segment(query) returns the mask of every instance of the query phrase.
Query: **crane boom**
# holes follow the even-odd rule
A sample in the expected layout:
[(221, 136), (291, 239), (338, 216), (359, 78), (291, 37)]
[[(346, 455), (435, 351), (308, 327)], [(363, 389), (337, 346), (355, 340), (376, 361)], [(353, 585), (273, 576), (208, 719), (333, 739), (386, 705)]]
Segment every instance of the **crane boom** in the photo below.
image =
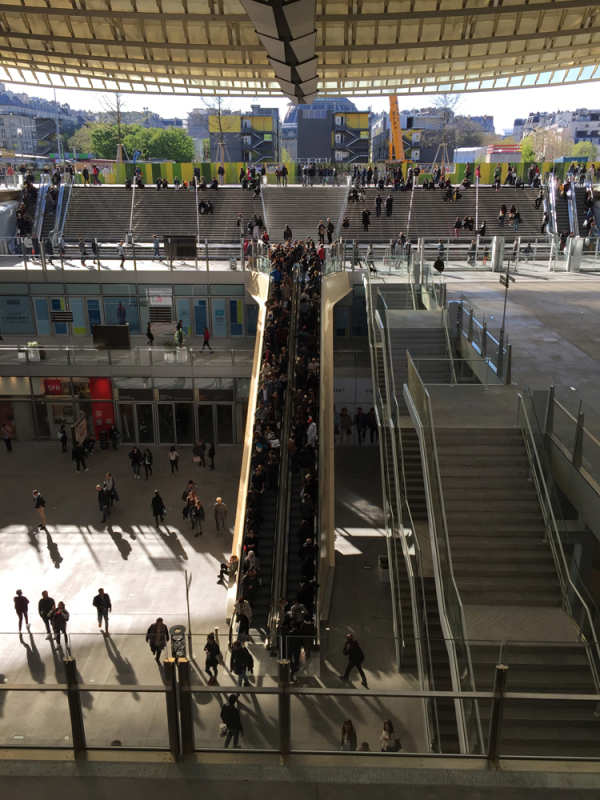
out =
[(390, 156), (390, 161), (405, 161), (404, 146), (403, 148), (402, 134), (398, 104), (398, 100), (396, 96), (390, 96), (390, 121), (391, 125)]

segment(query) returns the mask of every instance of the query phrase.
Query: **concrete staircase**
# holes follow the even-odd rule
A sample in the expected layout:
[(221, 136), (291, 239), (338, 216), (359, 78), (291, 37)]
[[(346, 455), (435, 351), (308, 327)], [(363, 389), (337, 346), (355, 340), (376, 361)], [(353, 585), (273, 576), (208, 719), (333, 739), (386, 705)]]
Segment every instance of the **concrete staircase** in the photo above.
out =
[[(75, 187), (69, 204), (64, 236), (68, 242), (83, 236), (88, 242), (95, 237), (101, 242), (117, 242), (124, 238), (130, 226), (132, 193), (121, 186), (104, 186), (95, 188)], [(177, 191), (173, 188), (158, 191), (151, 186), (135, 192), (133, 223), (133, 236), (140, 240), (150, 240), (154, 234), (160, 236), (197, 235), (197, 226), (195, 192), (183, 189)], [(200, 240), (207, 239), (212, 243), (239, 243), (239, 236), (236, 220), (241, 212), (245, 224), (256, 214), (262, 215), (262, 203), (249, 192), (242, 192), (239, 188), (227, 187), (198, 194), (199, 198), (210, 199), (214, 207), (214, 215), (200, 215)]]
[[(449, 356), (447, 351), (445, 335), (441, 327), (426, 328), (422, 327), (412, 328), (390, 328), (390, 340), (396, 392), (400, 401), (403, 385), (408, 381), (408, 373), (406, 353), (409, 352), (411, 356), (417, 362), (417, 368), (425, 384), (451, 384), (451, 369), (447, 360)], [(420, 359), (437, 359), (429, 363)]]
[[(588, 701), (559, 702), (536, 700), (508, 700), (504, 704), (501, 747), (502, 755), (585, 757), (600, 757), (600, 717), (596, 715), (596, 704)], [(508, 665), (507, 691), (511, 692), (532, 693), (597, 694), (585, 646), (581, 643), (561, 644), (509, 643), (502, 651), (502, 663)], [(499, 647), (495, 645), (470, 645), (477, 691), (492, 691), (495, 665), (499, 662)], [(479, 706), (483, 733), (486, 738), (489, 728), (490, 703), (480, 701)]]
[(404, 467), (407, 501), (414, 522), (427, 521), (428, 517), (426, 499), (418, 434), (414, 428), (401, 427), (402, 455)]
[[(286, 223), (290, 226), (295, 240), (310, 238), (314, 241), (318, 241), (317, 227), (321, 219), (326, 226), (328, 217), (337, 229), (346, 194), (346, 187), (331, 187), (317, 186), (311, 187), (291, 186), (286, 188), (272, 187), (262, 187), (267, 225), (271, 242), (283, 242), (283, 233)], [(337, 239), (337, 232), (333, 233), (333, 240)]]
[[(395, 242), (401, 232), (407, 233), (410, 198), (410, 192), (395, 192), (367, 189), (365, 203), (349, 203), (346, 213), (350, 220), (350, 228), (341, 232), (348, 241), (356, 240), (364, 244), (372, 243), (387, 244), (391, 239)], [(431, 192), (418, 187), (414, 192), (413, 206), (408, 234), (413, 241), (422, 236), (430, 240), (454, 238), (453, 224), (456, 217), (476, 216), (476, 196), (474, 187), (464, 190), (462, 199), (455, 203), (443, 200), (443, 192), (438, 190)], [(498, 193), (490, 186), (480, 186), (478, 223), (487, 222), (486, 238), (496, 235), (503, 235), (508, 238), (515, 238), (511, 227), (500, 228), (497, 218), (502, 203), (509, 208), (513, 202), (520, 211), (522, 219), (518, 234), (524, 241), (541, 238), (540, 229), (543, 209), (536, 210), (534, 204), (538, 191), (527, 188), (523, 190), (505, 187)], [(385, 199), (390, 193), (394, 201), (392, 217), (386, 217), (384, 208), (379, 219), (375, 215), (375, 199), (378, 193)], [(362, 212), (365, 207), (371, 212), (369, 233), (363, 231)], [(474, 233), (461, 231), (459, 241), (469, 243), (474, 237)]]
[(543, 543), (544, 525), (534, 484), (529, 479), (529, 465), (521, 433), (518, 429), (436, 429), (436, 436), (441, 478), (455, 577), (463, 604), (519, 606), (561, 606), (561, 592), (549, 544)]

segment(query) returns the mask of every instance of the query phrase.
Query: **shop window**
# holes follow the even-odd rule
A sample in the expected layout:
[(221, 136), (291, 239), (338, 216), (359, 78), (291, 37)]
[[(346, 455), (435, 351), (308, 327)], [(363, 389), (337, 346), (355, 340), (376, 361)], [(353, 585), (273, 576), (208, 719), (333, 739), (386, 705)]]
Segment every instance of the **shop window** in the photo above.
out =
[(31, 397), (31, 389), (28, 377), (0, 377), (0, 397), (11, 397), (15, 396), (26, 397)]
[(335, 308), (335, 333), (336, 337), (350, 337), (350, 308), (346, 306), (340, 306)]
[(177, 321), (181, 320), (183, 326), (184, 334), (189, 337), (192, 333), (192, 325), (190, 309), (190, 301), (186, 298), (175, 298), (176, 308), (176, 313)]
[(257, 325), (259, 308), (258, 304), (250, 304), (246, 306), (246, 335), (250, 337), (255, 337), (257, 332)]
[[(65, 336), (69, 334), (69, 324), (64, 321), (57, 321), (53, 323), (55, 336)], [(65, 302), (64, 298), (55, 298), (50, 298), (50, 308), (51, 312), (62, 311), (66, 310)]]
[(217, 337), (227, 337), (226, 303), (224, 299), (220, 299), (214, 298), (211, 303), (212, 307), (212, 336)]
[(240, 337), (244, 335), (243, 313), (244, 305), (243, 301), (241, 300), (229, 300), (230, 337)]
[(31, 383), (34, 396), (39, 397), (71, 397), (71, 379), (68, 377), (31, 377)]
[(3, 334), (30, 335), (35, 333), (34, 323), (32, 313), (30, 300), (28, 296), (4, 296), (0, 298), (0, 329)]
[(135, 335), (139, 335), (140, 331), (138, 307), (138, 302), (137, 297), (116, 296), (114, 297), (104, 297), (104, 308), (106, 325), (129, 324), (130, 334)]
[(85, 335), (88, 333), (84, 310), (84, 302), (82, 297), (72, 297), (69, 302), (70, 308), (73, 314), (73, 320), (72, 327), (73, 335)]
[(199, 300), (197, 299), (193, 301), (194, 311), (194, 327), (196, 336), (203, 336), (204, 327), (208, 327), (208, 300)]

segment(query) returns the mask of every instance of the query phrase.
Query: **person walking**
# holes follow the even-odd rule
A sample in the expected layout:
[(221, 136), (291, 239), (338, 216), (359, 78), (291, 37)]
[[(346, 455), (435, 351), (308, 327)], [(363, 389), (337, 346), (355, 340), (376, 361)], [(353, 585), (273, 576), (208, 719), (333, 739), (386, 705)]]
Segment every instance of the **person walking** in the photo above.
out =
[(62, 453), (66, 453), (68, 449), (67, 447), (68, 441), (68, 437), (64, 424), (60, 428), (58, 435), (59, 440), (61, 443)]
[[(154, 491), (154, 493), (151, 502), (152, 513), (155, 519), (156, 526), (159, 527), (159, 524), (163, 523), (166, 512), (163, 499), (160, 494), (158, 489)], [(160, 517), (160, 523), (158, 522)]]
[(222, 655), (218, 644), (213, 633), (207, 635), (207, 641), (204, 650), (206, 654), (205, 671), (209, 677), (208, 684), (211, 685), (217, 685), (218, 669), (219, 664), (222, 663)]
[(145, 471), (146, 481), (150, 480), (149, 479), (149, 475), (153, 475), (152, 471), (153, 457), (151, 452), (147, 447), (143, 454), (143, 466)]
[(249, 651), (241, 641), (235, 640), (232, 645), (230, 664), (230, 669), (232, 673), (237, 676), (237, 686), (249, 687), (250, 685), (247, 674), (253, 670), (254, 663), (253, 658)]
[(107, 636), (109, 633), (109, 621), (108, 617), (109, 611), (112, 612), (112, 606), (110, 596), (106, 593), (105, 593), (103, 588), (99, 588), (98, 593), (93, 600), (93, 606), (97, 609), (98, 625), (99, 629), (102, 629), (102, 622), (104, 619), (105, 627), (105, 632)]
[(193, 461), (200, 466), (205, 467), (205, 456), (206, 446), (201, 438), (196, 441), (196, 442), (193, 448)]
[(81, 443), (76, 443), (72, 450), (72, 459), (76, 464), (76, 472), (80, 474), (80, 466), (83, 466), (85, 472), (90, 470), (86, 467), (85, 455), (85, 451)]
[(171, 477), (173, 478), (178, 470), (179, 455), (175, 447), (176, 446), (171, 446), (168, 456), (171, 470)]
[(215, 470), (214, 460), (215, 456), (215, 447), (214, 443), (213, 443), (209, 445), (208, 452), (208, 457), (210, 460), (210, 470)]
[(362, 213), (362, 220), (363, 230), (368, 233), (370, 222), (370, 218), (371, 212), (369, 211), (365, 208)]
[(82, 266), (85, 266), (86, 258), (87, 254), (85, 242), (83, 238), (84, 237), (80, 237), (78, 241), (78, 248), (80, 253), (81, 261)]
[(203, 535), (203, 523), (205, 519), (205, 514), (203, 506), (200, 500), (196, 499), (195, 503), (190, 512), (192, 528), (195, 532), (196, 537)]
[(146, 336), (148, 340), (148, 346), (152, 347), (155, 339), (151, 329), (153, 324), (149, 321), (147, 325)]
[(231, 741), (233, 740), (233, 749), (241, 749), (241, 745), (239, 745), (239, 737), (243, 735), (243, 728), (240, 713), (236, 707), (237, 699), (237, 695), (233, 694), (229, 696), (227, 703), (223, 705), (220, 715), (222, 722), (225, 726), (226, 734), (224, 748), (228, 748)]
[(362, 685), (368, 688), (365, 674), (362, 667), (364, 660), (364, 654), (360, 647), (358, 640), (354, 639), (353, 634), (348, 634), (343, 650), (343, 654), (348, 657), (348, 664), (345, 673), (339, 676), (340, 680), (348, 681), (350, 673), (355, 666), (362, 678)]
[(106, 473), (104, 483), (104, 487), (108, 494), (109, 502), (109, 507), (112, 507), (114, 504), (114, 500), (119, 501), (119, 498), (114, 479), (111, 473)]
[(96, 487), (99, 510), (102, 515), (102, 523), (106, 522), (107, 519), (110, 514), (110, 510), (109, 505), (110, 501), (108, 491), (99, 484)]
[(153, 262), (158, 258), (162, 263), (162, 259), (160, 257), (160, 241), (157, 235), (153, 235)]
[(12, 430), (10, 426), (5, 423), (1, 427), (1, 433), (4, 440), (7, 452), (12, 454), (12, 442), (11, 438)]
[(38, 603), (38, 612), (41, 619), (43, 620), (47, 633), (46, 639), (49, 640), (52, 638), (49, 615), (55, 607), (55, 600), (49, 596), (48, 591), (44, 590), (41, 594), (41, 598)]
[(60, 646), (61, 634), (63, 634), (65, 638), (65, 642), (67, 642), (67, 625), (70, 615), (67, 610), (64, 602), (60, 601), (57, 607), (53, 608), (51, 612), (51, 622), (57, 644)]
[(117, 256), (121, 259), (120, 268), (125, 270), (124, 263), (126, 258), (125, 245), (124, 241), (122, 239), (117, 245)]
[(134, 447), (129, 456), (134, 474), (134, 478), (139, 479), (140, 477), (140, 469), (143, 459), (142, 454), (137, 447)]
[(154, 623), (149, 626), (146, 636), (146, 640), (149, 644), (152, 653), (158, 663), (160, 659), (162, 651), (166, 646), (169, 640), (169, 635), (167, 626), (163, 623), (163, 618), (158, 617), (155, 623)]
[(208, 327), (204, 326), (203, 331), (203, 341), (202, 352), (207, 346), (211, 353), (213, 352), (212, 348), (210, 344), (210, 340), (211, 336)]
[(332, 239), (335, 228), (330, 218), (327, 218), (326, 233), (327, 231), (328, 244), (332, 244)]
[(41, 524), (39, 525), (39, 529), (46, 529), (46, 517), (45, 510), (46, 502), (38, 490), (33, 490), (32, 495), (33, 497), (34, 507), (37, 511), (41, 519)]
[(30, 626), (28, 619), (28, 610), (29, 600), (23, 595), (22, 590), (16, 590), (16, 595), (14, 598), (14, 605), (18, 618), (19, 633), (21, 634), (23, 617), (24, 619), (28, 630)]
[(223, 503), (221, 497), (217, 497), (216, 502), (214, 508), (214, 514), (217, 533), (220, 535), (225, 527), (228, 514), (227, 506)]

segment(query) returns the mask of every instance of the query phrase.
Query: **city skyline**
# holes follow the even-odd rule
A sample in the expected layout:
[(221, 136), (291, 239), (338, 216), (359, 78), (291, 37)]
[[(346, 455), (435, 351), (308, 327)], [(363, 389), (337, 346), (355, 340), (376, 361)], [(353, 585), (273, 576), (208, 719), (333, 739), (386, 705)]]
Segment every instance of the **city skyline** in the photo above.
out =
[[(493, 117), (497, 134), (513, 128), (514, 118), (525, 117), (536, 111), (570, 110), (593, 106), (593, 82), (584, 82), (576, 85), (468, 93), (463, 94), (457, 110), (458, 114), (478, 116), (486, 114)], [(124, 100), (127, 111), (141, 111), (147, 108), (166, 117), (180, 117), (184, 119), (195, 108), (202, 108), (204, 98), (200, 96), (172, 96), (138, 93), (124, 94)], [(56, 98), (61, 104), (68, 103), (73, 108), (86, 109), (93, 113), (100, 113), (103, 109), (99, 99), (107, 93), (56, 88)], [(263, 106), (279, 109), (282, 119), (289, 104), (288, 99), (268, 96), (233, 97), (227, 99), (232, 108), (244, 110), (257, 103)], [(54, 88), (26, 84), (6, 83), (6, 88), (16, 93), (22, 93), (47, 99), (54, 99)], [(350, 98), (360, 111), (369, 109), (375, 113), (388, 110), (389, 105), (388, 98), (373, 98), (357, 95)], [(423, 108), (431, 105), (436, 95), (412, 95), (398, 95), (400, 108)]]

